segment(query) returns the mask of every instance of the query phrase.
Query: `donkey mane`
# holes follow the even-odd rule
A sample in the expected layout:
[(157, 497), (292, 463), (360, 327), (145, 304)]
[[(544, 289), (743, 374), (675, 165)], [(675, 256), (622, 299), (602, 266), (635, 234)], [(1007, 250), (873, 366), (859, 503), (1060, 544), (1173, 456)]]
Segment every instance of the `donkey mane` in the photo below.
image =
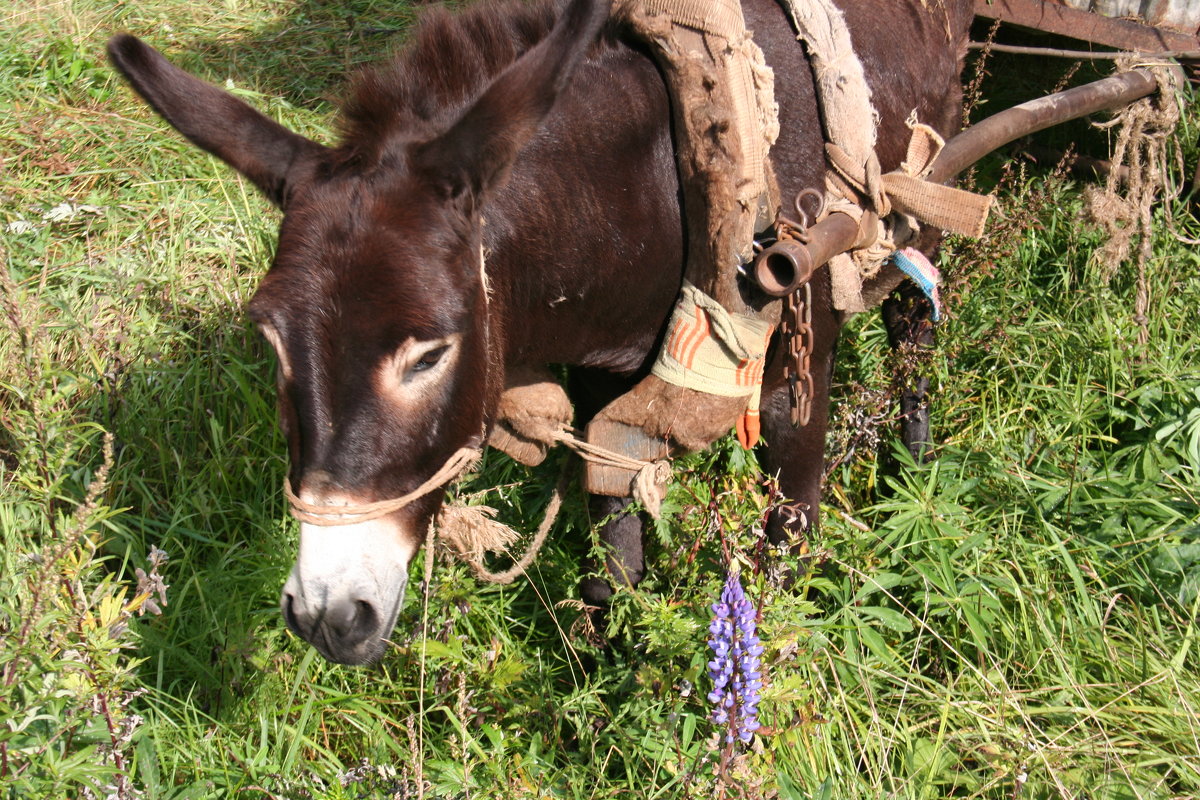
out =
[(392, 143), (419, 140), (441, 132), (499, 74), (549, 33), (559, 15), (559, 4), (551, 0), (510, 0), (497, 4), (481, 4), (459, 12), (436, 6), (424, 12), (414, 33), (391, 62), (362, 72), (353, 82), (348, 99), (342, 108), (342, 147), (355, 155), (377, 162)]

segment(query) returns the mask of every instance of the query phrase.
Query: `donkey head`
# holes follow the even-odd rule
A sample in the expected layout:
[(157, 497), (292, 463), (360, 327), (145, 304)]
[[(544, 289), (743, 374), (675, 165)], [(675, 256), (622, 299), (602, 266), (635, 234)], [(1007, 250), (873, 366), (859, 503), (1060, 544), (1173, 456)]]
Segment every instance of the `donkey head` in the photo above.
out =
[[(259, 187), (284, 213), (276, 257), (247, 310), (277, 354), (280, 421), (289, 445), (291, 490), (302, 502), (325, 506), (353, 506), (402, 496), (428, 480), (461, 446), (480, 446), (503, 379), (498, 343), (489, 340), (489, 301), (482, 273), (481, 208), (505, 179), (517, 154), (542, 122), (607, 15), (607, 0), (573, 0), (547, 36), (496, 76), (473, 101), (417, 131), (395, 131), (365, 150), (350, 141), (332, 150), (285, 129), (232, 96), (181, 71), (136, 38), (122, 34), (109, 42), (110, 59), (145, 100), (194, 144), (219, 157)], [(281, 605), (287, 624), (330, 660), (359, 665), (380, 657), (399, 613), (409, 566), (441, 501), (436, 491), (399, 510), (374, 520), (326, 527), (301, 522), (299, 556), (283, 590)]]

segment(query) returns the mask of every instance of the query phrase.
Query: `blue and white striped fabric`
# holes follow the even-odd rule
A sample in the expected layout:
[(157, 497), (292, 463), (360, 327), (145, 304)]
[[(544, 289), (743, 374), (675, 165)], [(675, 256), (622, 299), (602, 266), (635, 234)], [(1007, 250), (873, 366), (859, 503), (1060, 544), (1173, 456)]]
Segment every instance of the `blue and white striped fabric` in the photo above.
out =
[(904, 248), (893, 253), (891, 257), (894, 264), (898, 268), (915, 283), (930, 300), (932, 307), (932, 321), (937, 322), (941, 320), (940, 300), (938, 289), (941, 280), (939, 271), (928, 259), (924, 254), (913, 248)]

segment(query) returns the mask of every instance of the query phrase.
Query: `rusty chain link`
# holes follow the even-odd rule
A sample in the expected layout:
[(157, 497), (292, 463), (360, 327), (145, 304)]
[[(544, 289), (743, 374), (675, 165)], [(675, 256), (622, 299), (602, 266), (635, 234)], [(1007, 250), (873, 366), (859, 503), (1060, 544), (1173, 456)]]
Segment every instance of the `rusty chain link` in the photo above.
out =
[[(814, 386), (811, 370), (811, 355), (813, 347), (811, 284), (807, 282), (788, 296), (781, 322), (780, 331), (787, 348), (787, 355), (784, 361), (784, 374), (788, 385), (792, 426), (805, 426), (810, 421), (813, 402)], [(803, 242), (807, 240), (805, 232), (812, 220), (819, 216), (824, 204), (823, 195), (813, 190), (805, 190), (797, 195), (794, 204), (799, 220), (793, 220), (780, 213), (776, 221), (775, 229), (778, 239), (793, 239)], [(815, 199), (819, 205), (811, 213), (805, 206), (805, 201)]]
[(784, 363), (785, 378), (788, 384), (791, 404), (791, 421), (794, 426), (804, 426), (810, 422), (814, 391), (810, 360), (813, 344), (813, 332), (811, 322), (811, 286), (807, 283), (788, 297), (786, 309), (781, 325), (781, 331), (789, 353)]

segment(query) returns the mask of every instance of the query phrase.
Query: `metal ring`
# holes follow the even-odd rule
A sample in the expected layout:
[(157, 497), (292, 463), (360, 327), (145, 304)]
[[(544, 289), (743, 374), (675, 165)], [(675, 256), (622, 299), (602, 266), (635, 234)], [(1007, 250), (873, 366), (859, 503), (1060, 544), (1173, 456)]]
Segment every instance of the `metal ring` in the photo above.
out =
[[(825, 209), (825, 195), (820, 191), (813, 188), (807, 188), (800, 191), (796, 196), (794, 202), (794, 207), (805, 229), (812, 225), (815, 220), (820, 218)], [(816, 207), (811, 216), (804, 206), (804, 201), (810, 197), (815, 199)]]

